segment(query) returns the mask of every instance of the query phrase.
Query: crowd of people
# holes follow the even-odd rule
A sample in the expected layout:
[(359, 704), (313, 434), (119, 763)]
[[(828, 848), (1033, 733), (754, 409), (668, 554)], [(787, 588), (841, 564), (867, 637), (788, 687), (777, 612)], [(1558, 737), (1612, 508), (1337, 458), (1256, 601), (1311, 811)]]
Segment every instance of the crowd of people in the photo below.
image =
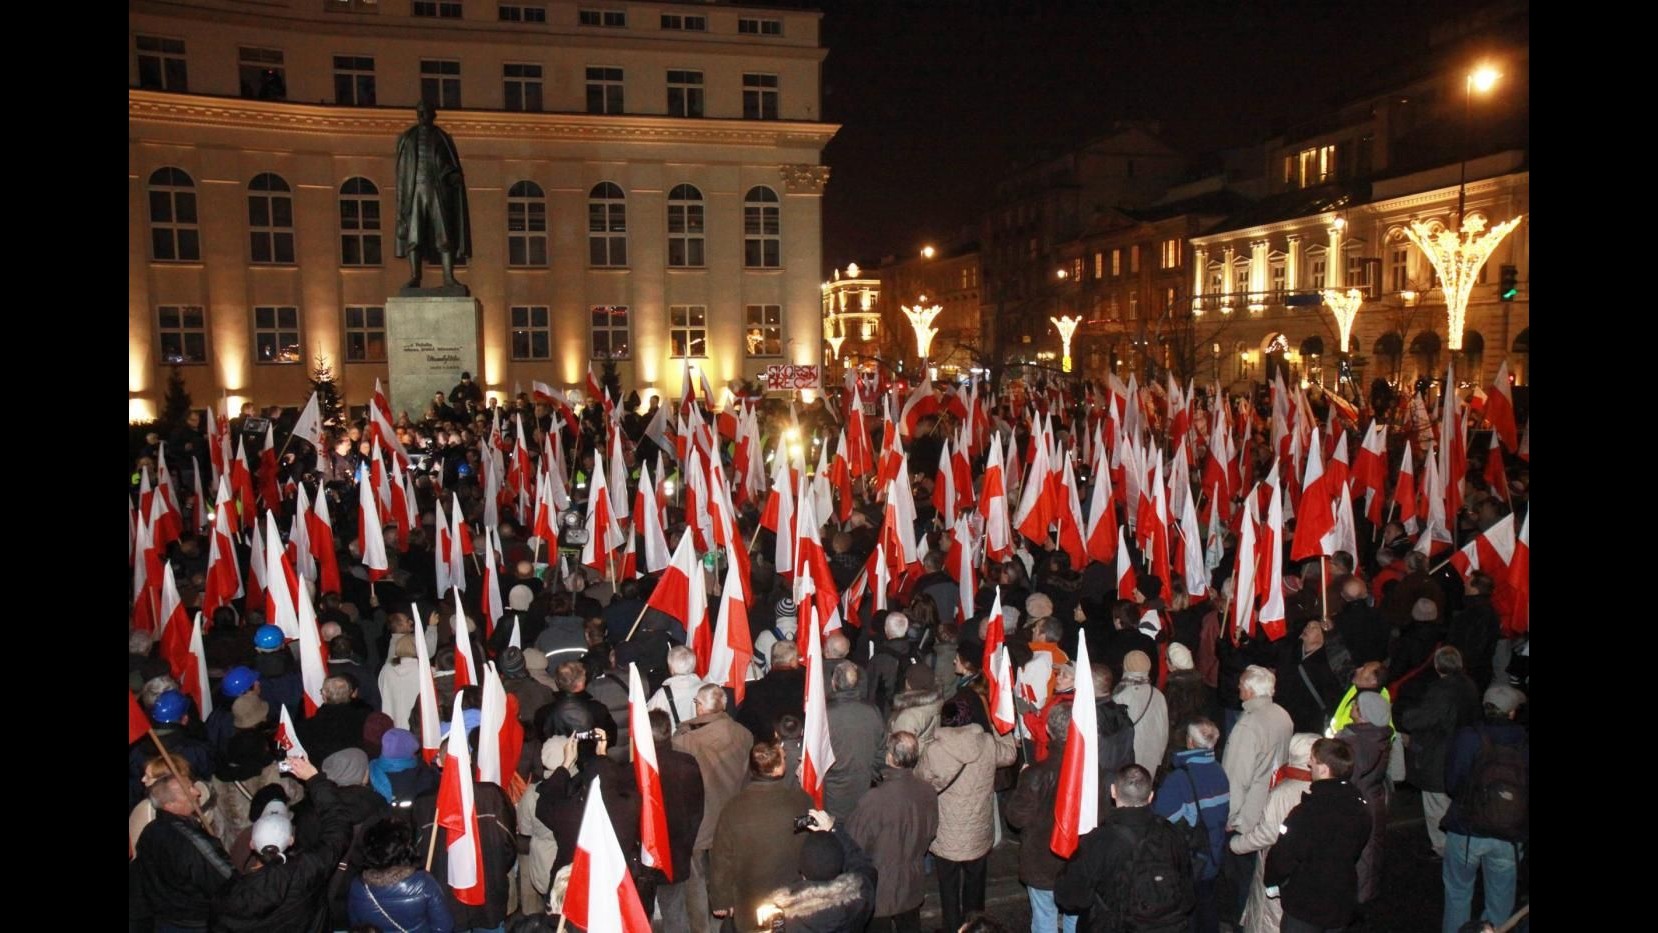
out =
[[(1319, 514), (1309, 461), (1331, 467), (1371, 437), (1371, 417), (1278, 385), (1263, 407), (1216, 392), (1082, 387), (855, 386), (808, 404), (728, 395), (724, 407), (608, 393), (585, 406), (539, 391), (497, 403), (466, 379), (416, 422), (374, 403), (312, 444), (290, 414), (259, 434), (219, 411), (150, 436), (135, 460), (130, 495), (129, 913), (131, 930), (453, 931), (555, 930), (580, 884), (590, 797), (601, 802), (643, 910), (665, 930), (920, 931), (924, 897), (934, 889), (943, 930), (998, 930), (984, 910), (991, 849), (1015, 844), (1033, 930), (1327, 931), (1379, 920), (1394, 798), (1419, 793), (1432, 859), (1442, 863), (1444, 932), (1503, 926), (1524, 905), (1529, 835), (1529, 637), (1513, 602), (1514, 534), (1528, 512), (1529, 451), (1502, 444), (1441, 482), (1457, 492), (1439, 527), (1364, 507), (1363, 493), (1330, 486), (1325, 502), (1347, 500), (1351, 534), (1302, 557), (1295, 521)], [(1433, 452), (1432, 434), (1385, 443), (1380, 496), (1436, 515), (1432, 482), (1397, 491)], [(463, 727), (476, 866), (452, 866), (451, 725)], [(599, 499), (630, 505), (625, 548), (609, 539)], [(664, 557), (692, 538), (693, 570), (648, 557), (653, 525)], [(1098, 800), (1079, 803), (1069, 790), (1082, 766), (1098, 774)], [(1093, 545), (1103, 508), (1119, 550), (1107, 561)], [(491, 690), (505, 694), (508, 722), (488, 725)], [(1497, 527), (1511, 528), (1499, 565), (1485, 542)], [(646, 745), (661, 783), (654, 792), (637, 765)], [(1084, 815), (1073, 852), (1049, 844)], [(495, 781), (478, 769), (500, 741)], [(635, 675), (647, 709), (629, 704)], [(665, 849), (651, 818), (665, 810)]]

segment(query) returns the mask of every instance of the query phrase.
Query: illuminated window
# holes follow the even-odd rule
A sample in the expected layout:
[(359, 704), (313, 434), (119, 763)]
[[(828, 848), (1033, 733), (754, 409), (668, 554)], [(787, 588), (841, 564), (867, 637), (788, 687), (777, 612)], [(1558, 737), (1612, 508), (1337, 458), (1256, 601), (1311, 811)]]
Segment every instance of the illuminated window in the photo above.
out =
[(704, 203), (700, 190), (688, 184), (680, 184), (670, 191), (668, 206), (668, 265), (672, 267), (702, 267), (705, 263), (704, 251), (705, 241)]
[(546, 201), (541, 187), (530, 181), (520, 181), (509, 188), (507, 206), (508, 258), (510, 267), (542, 267), (548, 264)]
[(1326, 259), (1321, 256), (1312, 259), (1310, 275), (1312, 284), (1312, 290), (1321, 291), (1325, 289), (1326, 271)]
[(1177, 268), (1181, 265), (1182, 257), (1182, 242), (1179, 238), (1165, 239), (1161, 245), (1161, 253), (1160, 268), (1167, 270)]
[(778, 76), (774, 74), (764, 74), (744, 73), (743, 78), (743, 119), (774, 120), (779, 119), (779, 105)]
[(586, 111), (592, 114), (620, 114), (624, 112), (623, 95), (623, 69), (616, 67), (598, 67), (586, 67)]
[(625, 306), (591, 306), (591, 317), (592, 358), (623, 360), (630, 358), (629, 308)]
[(370, 181), (361, 177), (349, 179), (342, 185), (340, 201), (340, 219), (342, 250), (342, 266), (379, 266), (382, 262), (380, 201), (377, 187)]
[(1141, 248), (1137, 243), (1130, 248), (1130, 273), (1136, 275), (1140, 273), (1140, 264)]
[(1104, 274), (1103, 272), (1104, 266), (1103, 259), (1104, 255), (1102, 251), (1095, 251), (1093, 258), (1093, 277), (1097, 280), (1102, 279)]
[(672, 305), (670, 309), (670, 334), (671, 354), (672, 358), (706, 358), (707, 322), (707, 307), (699, 305)]
[(1270, 289), (1280, 301), (1286, 286), (1286, 262), (1279, 260), (1271, 263), (1269, 268), (1270, 272)]
[(748, 356), (781, 356), (781, 305), (747, 305), (745, 311), (745, 342)]
[(1319, 185), (1334, 178), (1336, 171), (1336, 153), (1334, 144), (1301, 150), (1296, 157), (1295, 181), (1299, 187), (1304, 188)]
[(550, 360), (551, 331), (548, 306), (512, 306), (510, 312), (512, 360)]
[(589, 228), (590, 266), (627, 266), (626, 208), (623, 192), (616, 184), (603, 182), (591, 189), (589, 204)]
[(293, 364), (301, 362), (299, 331), (297, 307), (254, 307), (254, 361), (261, 364)]
[(344, 310), (345, 332), (345, 356), (347, 362), (383, 362), (386, 358), (386, 344), (384, 308), (380, 306), (347, 306)]
[(1083, 258), (1078, 257), (1073, 260), (1072, 271), (1072, 282), (1081, 282), (1084, 270)]
[(541, 64), (508, 63), (503, 65), (504, 97), (505, 110), (520, 112), (538, 112), (542, 111), (543, 74)]
[(1120, 277), (1122, 273), (1122, 250), (1118, 248), (1112, 250), (1111, 257), (1111, 273), (1112, 277)]
[(200, 260), (200, 244), (195, 191), (192, 178), (180, 169), (168, 167), (153, 172), (149, 181), (149, 207), (152, 242), (152, 258), (158, 261), (196, 262)]
[(291, 264), (295, 262), (292, 200), (289, 186), (279, 175), (263, 173), (254, 178), (249, 186), (248, 209), (252, 263)]
[(1128, 321), (1138, 320), (1139, 315), (1138, 304), (1138, 293), (1130, 293), (1128, 297)]
[(445, 109), (457, 109), (461, 107), (460, 61), (455, 60), (422, 60), (420, 66), (421, 77), (420, 82), (422, 99), (433, 106)]
[(680, 70), (668, 70), (667, 75), (667, 111), (669, 116), (682, 117), (702, 117), (704, 112), (704, 96), (703, 75), (702, 71)]
[(744, 265), (748, 268), (777, 268), (781, 266), (780, 255), (780, 209), (778, 196), (768, 187), (758, 186), (749, 190), (745, 197), (744, 208)]
[(259, 48), (239, 47), (239, 81), (241, 97), (262, 100), (286, 100), (284, 55), (281, 50)]
[(1389, 251), (1389, 290), (1393, 292), (1405, 291), (1408, 287), (1408, 265), (1409, 245), (1396, 245)]
[(158, 332), (160, 340), (161, 361), (166, 364), (201, 364), (206, 362), (205, 339), (205, 314), (200, 306), (160, 306), (158, 310)]
[(135, 38), (137, 52), (138, 74), (138, 87), (142, 89), (169, 91), (183, 93), (188, 91), (185, 44), (182, 39), (164, 38), (140, 35)]

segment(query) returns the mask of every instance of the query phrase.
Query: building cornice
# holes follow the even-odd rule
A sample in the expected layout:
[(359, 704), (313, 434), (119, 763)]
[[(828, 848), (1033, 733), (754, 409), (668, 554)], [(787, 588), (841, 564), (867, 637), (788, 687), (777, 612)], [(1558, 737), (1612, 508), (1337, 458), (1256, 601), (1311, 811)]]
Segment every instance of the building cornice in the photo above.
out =
[[(792, 121), (767, 121), (691, 119), (638, 115), (605, 115), (448, 110), (439, 115), (442, 128), (458, 139), (497, 139), (596, 142), (650, 142), (667, 144), (820, 149), (838, 132), (839, 124)], [(232, 129), (330, 136), (394, 137), (415, 123), (413, 108), (363, 108), (261, 101), (129, 89), (129, 123), (147, 122), (194, 128)]]

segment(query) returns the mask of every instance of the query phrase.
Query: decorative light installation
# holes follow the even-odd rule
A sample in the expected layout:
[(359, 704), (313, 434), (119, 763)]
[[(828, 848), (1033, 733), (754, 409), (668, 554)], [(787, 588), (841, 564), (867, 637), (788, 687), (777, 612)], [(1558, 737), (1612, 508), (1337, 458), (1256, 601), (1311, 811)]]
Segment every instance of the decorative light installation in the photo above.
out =
[(1323, 292), (1324, 301), (1330, 308), (1337, 322), (1340, 335), (1339, 353), (1345, 355), (1348, 351), (1353, 324), (1364, 300), (1364, 293), (1356, 288), (1347, 290), (1344, 294), (1336, 290), (1328, 289)]
[(825, 339), (832, 347), (833, 358), (839, 359), (840, 349), (846, 337), (842, 323), (839, 315), (831, 315), (833, 326), (835, 332), (833, 336), (826, 335)]
[(919, 358), (924, 361), (928, 358), (931, 342), (939, 330), (931, 326), (933, 321), (943, 310), (942, 305), (925, 305), (926, 297), (923, 295), (915, 306), (900, 306), (914, 328)]
[(1482, 268), (1498, 244), (1519, 225), (1524, 215), (1515, 217), (1487, 230), (1485, 219), (1477, 214), (1464, 219), (1460, 233), (1443, 227), (1436, 232), (1429, 224), (1413, 220), (1405, 236), (1427, 256), (1438, 274), (1444, 291), (1448, 318), (1448, 348), (1455, 353), (1462, 349), (1468, 299)]
[(1062, 371), (1068, 373), (1072, 371), (1073, 365), (1071, 353), (1072, 336), (1083, 319), (1079, 316), (1074, 317), (1062, 316), (1050, 319), (1058, 331), (1061, 337), (1063, 350), (1062, 357)]

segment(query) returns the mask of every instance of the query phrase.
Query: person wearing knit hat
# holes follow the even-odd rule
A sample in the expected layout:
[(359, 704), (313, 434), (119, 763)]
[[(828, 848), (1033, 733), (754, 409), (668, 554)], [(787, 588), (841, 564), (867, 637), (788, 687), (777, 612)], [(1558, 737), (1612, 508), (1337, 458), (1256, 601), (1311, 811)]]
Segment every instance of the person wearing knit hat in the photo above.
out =
[(508, 593), (509, 608), (516, 612), (527, 612), (534, 597), (533, 593), (529, 587), (522, 584), (512, 586)]
[(370, 714), (365, 721), (363, 729), (363, 749), (371, 759), (379, 756), (381, 752), (381, 743), (383, 736), (395, 726), (390, 717), (382, 712), (377, 711)]
[[(497, 656), (503, 689), (518, 700), (518, 719), (530, 731), (541, 711), (555, 700), (555, 691), (530, 676), (527, 660), (527, 652), (518, 648), (508, 647)], [(541, 661), (545, 665), (545, 655)]]
[(232, 705), (232, 720), (236, 729), (255, 729), (265, 724), (269, 716), (270, 710), (269, 704), (256, 693), (243, 693)]
[(792, 598), (785, 596), (777, 601), (774, 608), (775, 620), (772, 627), (761, 632), (755, 639), (755, 646), (750, 669), (751, 673), (750, 680), (761, 678), (771, 672), (771, 646), (777, 642), (786, 640), (791, 641), (795, 638), (797, 629), (797, 609)]
[(438, 773), (420, 759), (420, 740), (406, 729), (394, 728), (381, 737), (381, 755), (369, 763), (369, 783), (376, 793), (395, 806), (409, 806), (417, 794), (438, 786)]
[(1163, 762), (1169, 741), (1168, 708), (1165, 696), (1150, 682), (1151, 658), (1143, 651), (1133, 650), (1126, 653), (1123, 662), (1124, 675), (1111, 698), (1124, 707), (1134, 725), (1134, 763), (1143, 767), (1155, 777)]
[(1190, 651), (1184, 644), (1174, 643), (1169, 646), (1167, 655), (1171, 672), (1193, 670), (1193, 659)]
[(549, 662), (546, 654), (538, 649), (531, 647), (523, 650), (525, 667), (528, 674), (533, 680), (554, 691), (558, 690), (556, 682), (549, 672)]
[(367, 782), (369, 775), (369, 760), (367, 755), (361, 748), (348, 748), (333, 753), (323, 763), (322, 772), (342, 788), (359, 786)]

